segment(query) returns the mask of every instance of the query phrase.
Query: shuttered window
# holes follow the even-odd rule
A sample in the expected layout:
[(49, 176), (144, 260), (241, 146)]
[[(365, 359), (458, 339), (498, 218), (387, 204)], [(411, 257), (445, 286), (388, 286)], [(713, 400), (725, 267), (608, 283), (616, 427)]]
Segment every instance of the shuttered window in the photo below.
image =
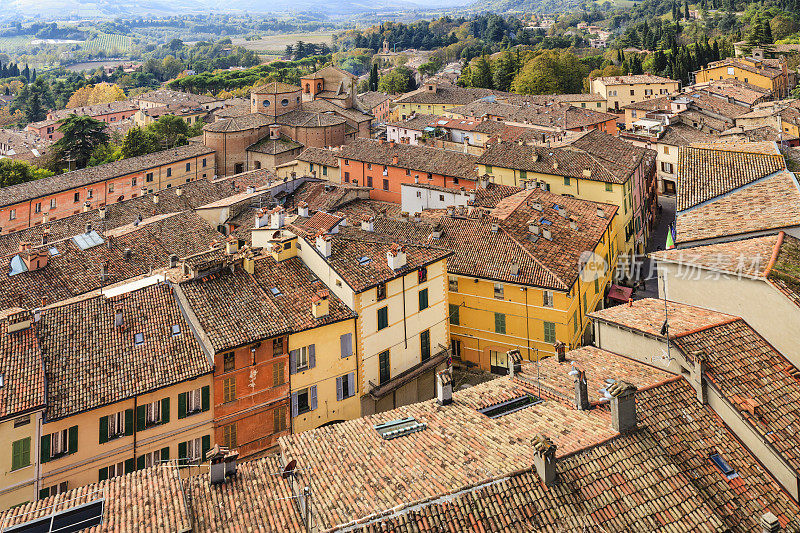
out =
[(341, 358), (346, 358), (353, 355), (352, 337), (352, 333), (348, 333), (340, 336)]
[(29, 437), (12, 442), (12, 465), (11, 470), (17, 470), (28, 466), (31, 464), (30, 457), (30, 450), (31, 438)]
[(351, 397), (355, 395), (355, 375), (353, 372), (336, 378), (337, 396), (337, 400), (340, 401)]
[(377, 310), (377, 330), (381, 330), (388, 327), (388, 307), (384, 307)]
[(495, 329), (496, 333), (505, 334), (506, 332), (506, 318), (505, 314), (501, 313), (495, 313)]

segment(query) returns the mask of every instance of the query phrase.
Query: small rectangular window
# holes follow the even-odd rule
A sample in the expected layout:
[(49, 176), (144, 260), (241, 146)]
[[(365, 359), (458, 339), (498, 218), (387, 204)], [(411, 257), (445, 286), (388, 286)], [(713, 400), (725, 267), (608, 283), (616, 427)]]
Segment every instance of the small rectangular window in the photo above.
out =
[(553, 297), (553, 292), (548, 290), (544, 290), (543, 293), (543, 306), (546, 307), (552, 308), (554, 306)]
[(450, 292), (458, 292), (458, 278), (455, 276), (448, 276), (448, 288)]
[(223, 382), (223, 402), (226, 403), (234, 401), (236, 397), (236, 386), (235, 377), (228, 377)]
[(418, 295), (419, 305), (419, 310), (421, 311), (428, 308), (429, 303), (428, 300), (428, 288), (419, 291)]
[(139, 346), (143, 344), (144, 342), (144, 334), (142, 333), (135, 333), (134, 336), (134, 344), (135, 346)]
[(170, 168), (169, 167), (166, 171), (166, 175), (167, 177), (171, 177), (172, 173), (172, 169)]
[(235, 369), (235, 353), (233, 352), (223, 353), (223, 372), (227, 372), (231, 371)]
[(383, 307), (377, 310), (377, 330), (381, 330), (388, 327), (388, 307)]
[(555, 324), (551, 322), (544, 321), (544, 341), (551, 344), (555, 343), (556, 339), (555, 334)]
[(173, 337), (178, 336), (181, 334), (181, 328), (179, 324), (174, 324), (171, 329)]
[(499, 299), (503, 299), (504, 297), (504, 287), (502, 283), (494, 283), (494, 298)]
[(80, 194), (79, 192), (75, 192), (74, 195), (74, 202), (76, 202), (76, 203), (80, 201)]
[(613, 185), (610, 183), (605, 183), (605, 189), (607, 192), (611, 192), (613, 189)]
[(453, 304), (449, 304), (449, 320), (452, 325), (460, 325), (460, 319), (459, 312), (460, 306)]
[(273, 339), (273, 346), (272, 344), (273, 352), (273, 357), (279, 356), (284, 353), (284, 346), (283, 337)]
[(501, 313), (495, 313), (495, 333), (506, 334), (506, 318), (505, 314)]
[(385, 351), (380, 353), (379, 356), (379, 378), (380, 384), (384, 384), (390, 380), (390, 354), (389, 349)]
[(425, 330), (420, 333), (421, 353), (421, 361), (424, 362), (430, 359), (431, 352), (430, 347), (430, 330)]
[(273, 387), (282, 386), (285, 382), (285, 366), (283, 361), (278, 361), (273, 364)]
[(376, 290), (377, 296), (377, 300), (380, 301), (386, 298), (386, 285), (385, 283), (381, 283), (377, 285)]
[(388, 191), (389, 189), (389, 180), (387, 179), (383, 179), (383, 190)]
[(235, 422), (223, 427), (223, 445), (228, 448), (232, 449), (237, 447), (237, 431)]
[(186, 168), (186, 172), (189, 172), (191, 167), (191, 164), (190, 163), (186, 163), (185, 168)]

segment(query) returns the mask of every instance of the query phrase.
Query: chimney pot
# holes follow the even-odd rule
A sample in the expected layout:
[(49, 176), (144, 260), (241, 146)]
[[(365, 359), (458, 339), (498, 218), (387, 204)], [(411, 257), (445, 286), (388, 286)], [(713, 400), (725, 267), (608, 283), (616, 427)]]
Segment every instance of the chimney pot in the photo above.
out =
[(556, 351), (557, 357), (557, 361), (561, 363), (566, 361), (566, 344), (562, 341), (557, 341), (554, 345)]
[(436, 379), (437, 401), (442, 406), (452, 404), (453, 384), (452, 369), (449, 367), (436, 374)]
[(406, 257), (405, 248), (401, 244), (393, 243), (387, 253), (387, 265), (393, 270), (398, 270), (406, 266)]

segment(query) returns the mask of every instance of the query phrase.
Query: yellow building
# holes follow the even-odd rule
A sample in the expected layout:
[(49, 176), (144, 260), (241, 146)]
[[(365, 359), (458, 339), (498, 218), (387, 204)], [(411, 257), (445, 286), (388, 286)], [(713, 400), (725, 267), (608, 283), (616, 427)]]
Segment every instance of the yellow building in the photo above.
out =
[(321, 148), (307, 147), (299, 154), (295, 160), (277, 166), (275, 170), (278, 177), (285, 178), (309, 176), (340, 183), (340, 176), (338, 160), (335, 152)]
[(504, 143), (492, 145), (478, 160), (478, 173), (490, 177), (496, 184), (517, 186), (536, 185), (554, 193), (586, 200), (617, 205), (619, 209), (615, 224), (616, 242), (614, 251), (625, 255), (644, 252), (653, 218), (656, 191), (655, 174), (656, 152), (642, 148), (597, 131), (590, 131), (566, 147), (552, 148)]
[(363, 228), (350, 226), (345, 218), (320, 211), (311, 216), (297, 216), (288, 228), (298, 236), (298, 256), (331, 291), (358, 315), (354, 348), (357, 362), (356, 382), (363, 416), (435, 397), (435, 372), (444, 369), (449, 353), (449, 336), (446, 265), (450, 251), (429, 246), (391, 243), (372, 235), (372, 223), (366, 219)]
[(186, 122), (189, 127), (203, 121), (209, 112), (201, 107), (192, 107), (176, 105), (167, 105), (162, 107), (146, 108), (139, 109), (133, 116), (133, 120), (136, 126), (141, 127), (145, 127), (155, 122), (164, 116), (169, 115), (177, 116)]
[(649, 99), (657, 98), (676, 93), (680, 87), (678, 81), (650, 74), (613, 76), (594, 78), (590, 80), (590, 92), (599, 95), (605, 99), (607, 104), (607, 111), (619, 111), (623, 106)]
[(726, 79), (739, 80), (761, 88), (770, 90), (774, 98), (785, 98), (788, 94), (789, 89), (788, 70), (785, 59), (767, 59), (751, 57), (739, 57), (737, 58), (728, 58), (710, 63), (705, 67), (695, 72), (695, 83), (699, 84)]
[[(9, 390), (32, 405), (44, 400), (44, 409), (13, 418), (11, 431), (3, 433), (3, 444), (12, 463), (0, 487), (3, 507), (41, 498), (158, 463), (168, 459), (197, 460), (212, 444), (212, 413), (210, 407), (212, 365), (182, 315), (168, 286), (152, 286), (127, 292), (118, 288), (113, 295), (98, 296), (35, 312), (16, 315), (11, 329), (21, 328), (10, 334), (0, 357), (4, 362), (19, 356), (19, 348), (24, 347), (32, 367), (23, 378), (32, 382), (34, 395), (21, 393), (21, 384), (15, 382)], [(3, 378), (17, 380), (23, 377), (12, 373)], [(40, 383), (39, 367), (45, 379)]]
[(481, 98), (495, 94), (506, 94), (488, 89), (474, 88), (466, 88), (450, 85), (440, 84), (430, 82), (424, 84), (421, 88), (398, 97), (394, 102), (395, 106), (391, 113), (391, 121), (406, 120), (414, 114), (433, 115), (444, 115), (446, 110), (459, 106), (465, 105)]

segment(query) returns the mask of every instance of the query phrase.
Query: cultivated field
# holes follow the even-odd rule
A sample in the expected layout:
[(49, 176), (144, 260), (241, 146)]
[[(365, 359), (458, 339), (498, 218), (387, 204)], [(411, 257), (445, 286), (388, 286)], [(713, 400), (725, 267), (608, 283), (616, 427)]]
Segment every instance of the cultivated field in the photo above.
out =
[(291, 33), (287, 34), (263, 36), (261, 39), (248, 41), (243, 38), (232, 38), (233, 45), (238, 45), (262, 55), (267, 54), (283, 54), (287, 45), (293, 45), (300, 41), (307, 43), (320, 44), (324, 43), (331, 46), (333, 34), (329, 32), (326, 33)]

